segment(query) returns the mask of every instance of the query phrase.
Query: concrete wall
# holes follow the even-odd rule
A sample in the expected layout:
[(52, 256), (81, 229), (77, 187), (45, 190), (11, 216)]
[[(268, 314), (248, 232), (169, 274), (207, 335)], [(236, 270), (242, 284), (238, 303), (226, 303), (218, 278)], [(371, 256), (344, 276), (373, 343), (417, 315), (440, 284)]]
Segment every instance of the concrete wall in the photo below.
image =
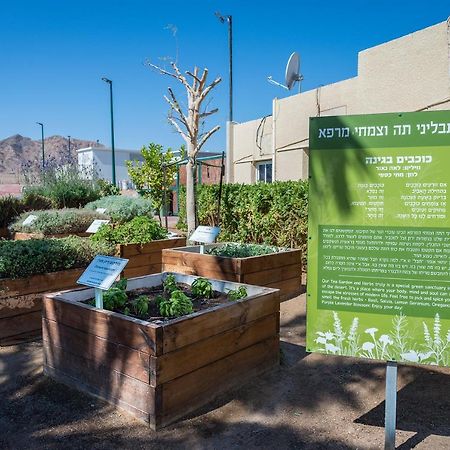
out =
[(305, 179), (308, 175), (308, 140), (309, 118), (317, 116), (394, 112), (450, 108), (450, 40), (449, 23), (443, 22), (381, 45), (359, 52), (357, 77), (349, 79), (302, 93), (273, 101), (272, 116), (239, 124), (235, 123), (231, 125), (230, 152), (233, 169), (227, 178), (229, 182), (252, 183), (256, 181), (256, 162), (263, 160), (273, 160), (273, 180), (288, 180)]

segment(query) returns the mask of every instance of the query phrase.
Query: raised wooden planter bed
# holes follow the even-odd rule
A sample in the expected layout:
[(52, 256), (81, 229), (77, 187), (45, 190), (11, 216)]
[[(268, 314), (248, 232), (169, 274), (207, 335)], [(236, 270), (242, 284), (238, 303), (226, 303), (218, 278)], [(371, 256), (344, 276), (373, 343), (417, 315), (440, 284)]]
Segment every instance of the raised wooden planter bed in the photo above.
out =
[[(265, 255), (243, 258), (222, 257), (213, 255), (200, 254), (200, 246), (191, 246), (167, 250), (163, 250), (163, 270), (230, 281), (280, 289), (280, 299), (283, 301), (299, 294), (301, 287), (301, 250), (293, 249)], [(205, 245), (205, 249), (211, 248), (220, 244)]]
[(33, 277), (14, 279), (0, 279), (0, 345), (7, 345), (41, 335), (41, 325), (42, 293), (76, 287), (76, 281), (80, 276), (84, 269), (73, 269), (69, 270), (32, 276)]
[[(44, 297), (43, 319), (44, 373), (61, 382), (99, 397), (148, 422), (152, 430), (164, 427), (209, 402), (219, 394), (243, 383), (246, 379), (276, 366), (279, 362), (279, 290), (246, 285), (248, 298), (220, 305), (173, 320), (151, 323), (80, 303), (94, 296), (93, 289), (80, 289), (62, 293), (48, 294)], [(130, 279), (127, 290), (160, 285), (165, 273)], [(216, 291), (223, 291), (238, 287), (235, 283), (211, 280)], [(191, 284), (195, 277), (176, 274), (177, 280)]]
[(186, 245), (186, 237), (177, 237), (166, 239), (153, 241), (146, 244), (119, 244), (117, 247), (117, 255), (123, 258), (130, 259), (125, 269), (122, 274), (123, 277), (130, 278), (162, 272), (162, 253), (163, 249), (181, 247)]
[(79, 232), (59, 234), (50, 234), (46, 235), (42, 233), (30, 233), (20, 232), (13, 233), (13, 240), (28, 240), (33, 239), (56, 238), (62, 238), (72, 236), (87, 237), (92, 234), (84, 232)]
[[(42, 293), (73, 288), (77, 286), (76, 282), (85, 269), (76, 269), (66, 271), (37, 275), (31, 277), (18, 279), (0, 279), (0, 345), (5, 345), (40, 336), (41, 328)], [(154, 241), (147, 244), (117, 245), (117, 255), (130, 260), (121, 276), (128, 278), (156, 273), (160, 273), (162, 269), (162, 249), (186, 245), (186, 239), (182, 237)]]

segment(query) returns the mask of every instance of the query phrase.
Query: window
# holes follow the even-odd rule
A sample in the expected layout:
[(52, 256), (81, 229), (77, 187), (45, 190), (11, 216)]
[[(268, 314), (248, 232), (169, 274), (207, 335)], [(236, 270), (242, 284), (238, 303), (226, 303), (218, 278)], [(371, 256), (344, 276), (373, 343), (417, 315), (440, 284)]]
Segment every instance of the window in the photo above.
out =
[(256, 166), (256, 177), (258, 182), (272, 183), (272, 162), (270, 161), (262, 161), (264, 162), (257, 163)]

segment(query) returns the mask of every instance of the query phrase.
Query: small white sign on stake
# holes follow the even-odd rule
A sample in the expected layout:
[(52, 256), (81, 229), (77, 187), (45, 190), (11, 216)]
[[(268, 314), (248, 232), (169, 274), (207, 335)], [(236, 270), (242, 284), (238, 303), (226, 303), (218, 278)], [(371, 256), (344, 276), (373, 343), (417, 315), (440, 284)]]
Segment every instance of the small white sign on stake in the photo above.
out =
[(130, 260), (109, 256), (97, 255), (83, 273), (77, 281), (78, 284), (95, 288), (96, 307), (103, 308), (103, 291), (108, 290), (116, 280), (128, 262)]
[(200, 254), (204, 254), (204, 244), (209, 244), (214, 243), (221, 230), (220, 227), (214, 226), (198, 226), (191, 236), (190, 236), (189, 240), (201, 243), (200, 248)]
[(107, 209), (105, 208), (96, 208), (96, 212), (101, 213), (99, 214), (103, 214), (105, 213)]
[(199, 242), (203, 244), (209, 244), (214, 243), (221, 230), (220, 231), (220, 227), (214, 226), (215, 227), (207, 226), (198, 226), (194, 233), (190, 236), (189, 240), (192, 241)]
[(38, 216), (30, 214), (22, 223), (22, 225), (27, 226), (27, 225), (31, 225), (37, 218), (37, 217)]
[(86, 231), (88, 233), (96, 233), (103, 224), (106, 224), (110, 222), (109, 220), (101, 219), (98, 219), (94, 220)]

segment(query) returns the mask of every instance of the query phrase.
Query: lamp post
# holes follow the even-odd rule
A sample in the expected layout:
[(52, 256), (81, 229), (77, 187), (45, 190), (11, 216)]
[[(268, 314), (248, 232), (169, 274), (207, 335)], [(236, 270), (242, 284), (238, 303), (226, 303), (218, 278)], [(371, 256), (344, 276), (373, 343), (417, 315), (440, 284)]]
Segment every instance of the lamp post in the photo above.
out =
[(214, 13), (221, 23), (228, 22), (228, 34), (229, 56), (229, 118), (229, 122), (233, 122), (233, 77), (232, 54), (232, 15), (223, 15), (218, 12)]
[(112, 80), (111, 80), (107, 78), (103, 77), (102, 80), (107, 83), (109, 84), (110, 96), (110, 105), (111, 127), (111, 137), (112, 159), (112, 185), (113, 183), (116, 187), (116, 178), (115, 155), (114, 132), (113, 104), (113, 97)]
[(35, 123), (41, 126), (41, 138), (42, 156), (42, 169), (44, 169), (45, 165), (45, 155), (44, 136), (44, 127), (43, 123), (37, 122)]
[(70, 160), (71, 154), (71, 137), (69, 134), (68, 139), (68, 156)]

